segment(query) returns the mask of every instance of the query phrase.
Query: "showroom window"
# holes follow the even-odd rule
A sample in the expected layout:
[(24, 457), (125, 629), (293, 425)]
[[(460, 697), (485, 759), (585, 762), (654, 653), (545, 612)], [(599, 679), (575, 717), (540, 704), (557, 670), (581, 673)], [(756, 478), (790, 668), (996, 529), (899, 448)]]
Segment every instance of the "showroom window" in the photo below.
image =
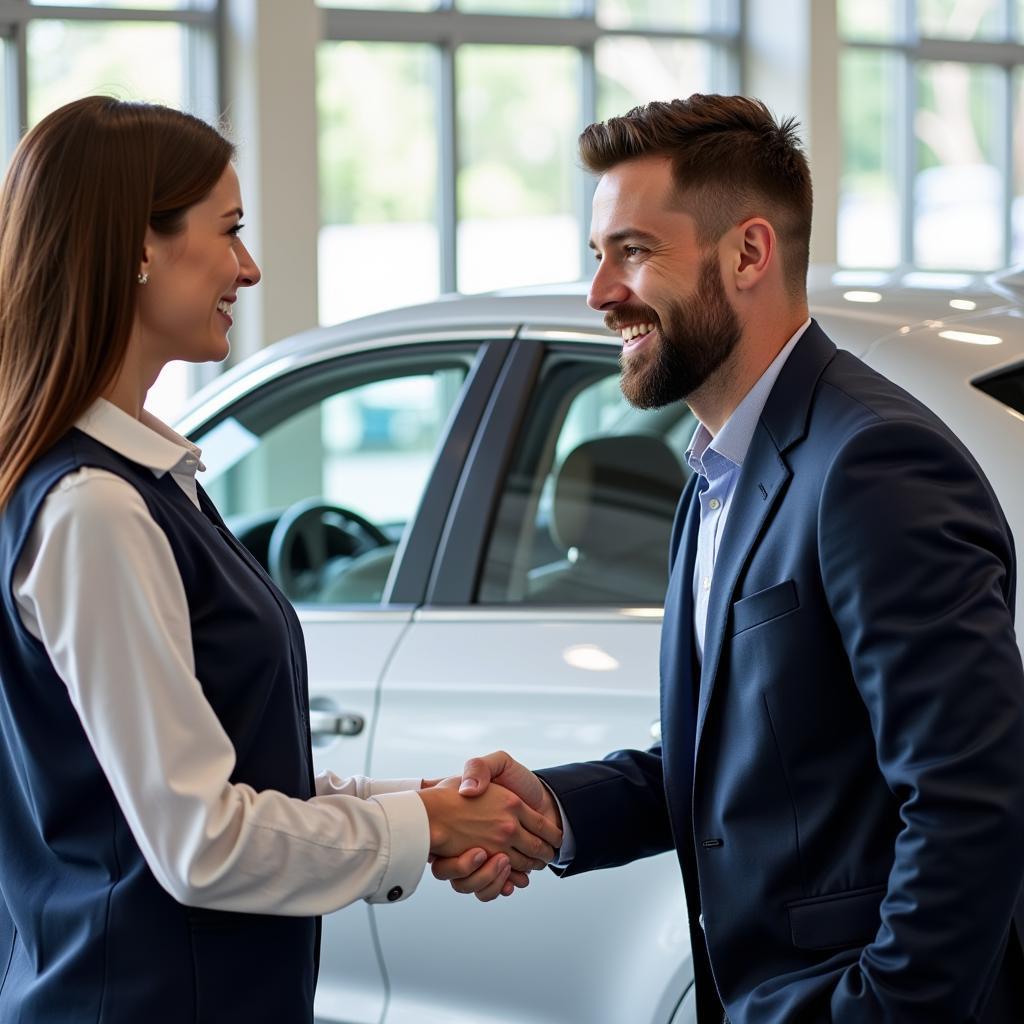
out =
[[(220, 112), (218, 0), (0, 0), (0, 163), (5, 167), (22, 131), (68, 100), (95, 93), (169, 104), (216, 123)], [(191, 391), (190, 368), (179, 362), (170, 364), (150, 391), (146, 406), (158, 416), (172, 417)]]
[(325, 27), (317, 58), (320, 155), (319, 317), (322, 324), (431, 298), (444, 291), (466, 292), (576, 280), (589, 272), (592, 257), (585, 246), (592, 184), (576, 163), (575, 140), (584, 125), (623, 112), (643, 101), (739, 88), (739, 0), (440, 0), (322, 0)]
[(1024, 4), (1021, 0), (840, 0), (838, 11), (843, 44), (840, 71), (843, 158), (838, 231), (838, 262), (855, 267), (914, 265), (931, 270), (989, 271), (1024, 259)]

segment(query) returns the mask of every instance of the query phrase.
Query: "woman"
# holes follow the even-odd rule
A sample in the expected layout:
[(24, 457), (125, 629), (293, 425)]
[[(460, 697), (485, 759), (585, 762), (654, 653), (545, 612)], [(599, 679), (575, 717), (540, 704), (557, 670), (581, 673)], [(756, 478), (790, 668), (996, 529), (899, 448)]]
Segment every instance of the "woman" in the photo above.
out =
[(288, 603), (227, 529), (195, 479), (201, 452), (143, 410), (146, 392), (168, 360), (223, 360), (237, 292), (258, 282), (261, 274), (240, 238), (242, 206), (231, 145), (207, 124), (168, 108), (90, 97), (56, 110), (29, 133), (16, 151), (0, 199), (0, 766), (4, 782), (0, 825), (0, 1021), (310, 1021), (320, 915), (361, 898), (392, 903), (413, 892), (429, 855), (462, 855), (467, 874), (491, 851), (494, 893), (509, 886), (509, 873), (550, 858), (558, 831), (505, 790), (492, 801), (462, 799), (451, 786), (312, 775), (304, 651), (298, 621)]

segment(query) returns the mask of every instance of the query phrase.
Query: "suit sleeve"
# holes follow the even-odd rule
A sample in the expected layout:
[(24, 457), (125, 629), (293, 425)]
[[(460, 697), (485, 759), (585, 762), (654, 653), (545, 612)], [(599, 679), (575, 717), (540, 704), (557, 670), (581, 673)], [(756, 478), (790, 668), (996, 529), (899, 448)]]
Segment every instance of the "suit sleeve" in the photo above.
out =
[(536, 772), (557, 796), (572, 828), (576, 850), (571, 866), (553, 869), (564, 876), (602, 868), (615, 867), (674, 848), (663, 783), (661, 749), (660, 743), (647, 751), (618, 750), (599, 761), (565, 765)]
[(976, 1009), (1005, 941), (1024, 875), (1024, 676), (1013, 627), (1014, 559), (1012, 539), (993, 493), (967, 453), (937, 429), (922, 423), (877, 422), (856, 434), (835, 457), (823, 485), (818, 524), (820, 561), (826, 594), (872, 727), (879, 767), (899, 803), (901, 822), (877, 934), (832, 993), (831, 1018), (836, 1023), (933, 1021), (936, 1007), (946, 1007), (946, 1020), (967, 1020)]

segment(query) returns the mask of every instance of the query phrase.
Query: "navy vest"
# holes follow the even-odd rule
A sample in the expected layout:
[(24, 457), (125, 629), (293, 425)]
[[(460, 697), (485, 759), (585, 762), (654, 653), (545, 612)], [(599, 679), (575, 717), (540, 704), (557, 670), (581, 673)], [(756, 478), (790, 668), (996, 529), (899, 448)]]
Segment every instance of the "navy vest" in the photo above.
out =
[[(306, 799), (314, 793), (305, 656), (300, 626), (292, 608), (248, 552), (234, 539), (201, 488), (199, 511), (167, 473), (160, 478), (75, 429), (29, 469), (0, 518), (0, 1024), (53, 1024), (68, 1021), (102, 1024), (264, 1021), (286, 1024), (311, 1021), (320, 920), (213, 911), (182, 906), (161, 888), (148, 868), (90, 746), (67, 691), (40, 643), (23, 628), (12, 594), (13, 571), (47, 492), (65, 475), (86, 466), (108, 470), (133, 485), (168, 538), (183, 581), (189, 607), (197, 675), (207, 699), (233, 743), (238, 759), (231, 781)], [(119, 688), (146, 684), (127, 676), (109, 681), (112, 701)]]

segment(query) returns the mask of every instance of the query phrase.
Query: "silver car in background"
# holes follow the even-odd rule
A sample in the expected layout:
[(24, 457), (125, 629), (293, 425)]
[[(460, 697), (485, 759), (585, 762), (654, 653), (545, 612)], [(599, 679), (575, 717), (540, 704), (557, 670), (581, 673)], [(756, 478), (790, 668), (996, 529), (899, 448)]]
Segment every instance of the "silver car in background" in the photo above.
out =
[[(650, 744), (658, 734), (658, 653), (668, 538), (675, 502), (688, 474), (682, 457), (695, 424), (685, 405), (643, 413), (626, 406), (617, 384), (620, 341), (586, 305), (584, 284), (552, 289), (440, 300), (298, 335), (261, 352), (201, 392), (178, 425), (204, 449), (205, 484), (230, 526), (295, 602), (307, 637), (316, 768), (385, 778), (457, 773), (466, 756), (504, 747), (535, 768)], [(513, 898), (484, 905), (426, 877), (413, 899), (395, 906), (353, 906), (325, 919), (317, 1020), (350, 1024), (684, 1024), (693, 1020), (691, 958), (679, 869), (672, 853), (622, 868), (561, 881), (544, 873)], [(970, 447), (990, 477), (1018, 537), (1024, 536), (1024, 325), (1019, 303), (1024, 277), (1010, 273), (991, 279), (917, 273), (865, 274), (816, 269), (811, 280), (811, 310), (828, 335), (931, 405)]]

